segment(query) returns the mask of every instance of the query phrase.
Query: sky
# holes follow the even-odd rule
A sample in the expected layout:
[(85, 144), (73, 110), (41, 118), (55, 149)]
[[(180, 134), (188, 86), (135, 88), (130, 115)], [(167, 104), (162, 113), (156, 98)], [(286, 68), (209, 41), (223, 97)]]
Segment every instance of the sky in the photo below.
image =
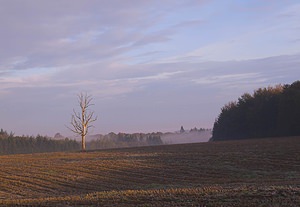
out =
[(90, 108), (98, 117), (90, 134), (116, 132), (171, 132), (179, 130), (182, 125), (186, 129), (195, 128), (211, 128), (222, 107), (230, 101), (237, 100), (244, 92), (252, 93), (256, 88), (292, 83), (300, 78), (300, 0), (140, 0), (39, 0), (0, 0), (0, 128), (19, 135), (42, 135), (53, 136), (58, 132), (65, 136), (71, 136), (72, 132), (65, 126), (69, 126), (73, 109), (78, 110), (77, 94), (83, 92), (92, 95), (94, 105)]

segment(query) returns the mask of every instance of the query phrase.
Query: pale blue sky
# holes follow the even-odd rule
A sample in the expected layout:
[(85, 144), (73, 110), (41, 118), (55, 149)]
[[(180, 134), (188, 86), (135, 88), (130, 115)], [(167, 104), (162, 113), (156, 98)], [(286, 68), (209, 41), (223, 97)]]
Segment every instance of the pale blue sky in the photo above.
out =
[(112, 0), (108, 1), (94, 0), (57, 0), (49, 1), (21, 0), (0, 0), (0, 86), (1, 108), (0, 128), (20, 134), (34, 135), (39, 134), (53, 136), (57, 131), (67, 136), (72, 135), (65, 126), (70, 121), (72, 109), (77, 107), (76, 95), (82, 91), (87, 92), (94, 96), (94, 110), (99, 118), (92, 133), (172, 131), (178, 130), (182, 124), (185, 128), (200, 127), (211, 128), (222, 106), (228, 102), (236, 99), (245, 92), (252, 92), (259, 87), (280, 84), (292, 83), (300, 78), (300, 2), (295, 0), (250, 0), (223, 0), (162, 0), (158, 1), (134, 0)]

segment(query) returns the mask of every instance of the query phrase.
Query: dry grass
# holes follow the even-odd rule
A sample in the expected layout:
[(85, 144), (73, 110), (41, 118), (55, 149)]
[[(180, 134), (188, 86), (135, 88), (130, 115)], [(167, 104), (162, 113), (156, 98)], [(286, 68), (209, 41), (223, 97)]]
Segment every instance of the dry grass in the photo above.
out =
[(233, 141), (209, 143), (177, 145), (96, 151), (84, 153), (52, 153), (25, 155), (16, 155), (0, 156), (1, 161), (0, 168), (0, 206), (7, 206), (91, 206), (184, 206), (246, 206), (300, 206), (300, 137), (243, 141)]

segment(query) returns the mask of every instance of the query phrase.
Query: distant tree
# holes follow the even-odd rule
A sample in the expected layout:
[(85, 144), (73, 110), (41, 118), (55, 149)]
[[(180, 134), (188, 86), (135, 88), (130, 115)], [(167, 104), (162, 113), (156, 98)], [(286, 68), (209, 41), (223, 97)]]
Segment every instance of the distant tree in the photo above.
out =
[[(195, 127), (191, 129), (190, 132), (197, 132), (199, 130)], [(200, 129), (201, 131), (201, 128)]]
[(86, 151), (86, 136), (88, 133), (89, 129), (94, 126), (91, 123), (97, 120), (97, 117), (94, 116), (94, 112), (88, 110), (88, 108), (95, 104), (92, 104), (92, 100), (93, 100), (92, 96), (87, 94), (88, 93), (80, 93), (78, 96), (78, 101), (81, 111), (77, 113), (73, 108), (73, 113), (72, 118), (70, 123), (72, 127), (68, 127), (70, 130), (76, 134), (81, 136), (82, 140), (82, 151)]
[(162, 139), (161, 141), (161, 136), (158, 134), (153, 133), (148, 137), (147, 138), (147, 143), (150, 145), (162, 145), (163, 143)]
[(56, 133), (54, 136), (54, 139), (63, 139), (65, 137), (60, 134), (61, 133)]
[(180, 133), (184, 133), (185, 131), (183, 127), (184, 126), (181, 126)]

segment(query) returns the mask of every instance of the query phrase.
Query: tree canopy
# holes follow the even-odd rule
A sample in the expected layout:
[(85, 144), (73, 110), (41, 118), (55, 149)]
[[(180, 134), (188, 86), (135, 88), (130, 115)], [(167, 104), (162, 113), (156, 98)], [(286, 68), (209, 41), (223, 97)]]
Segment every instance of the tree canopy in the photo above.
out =
[(300, 135), (300, 81), (297, 81), (291, 84), (279, 85), (273, 87), (261, 88), (255, 90), (253, 94), (245, 93), (236, 101), (231, 102), (225, 105), (221, 110), (221, 112), (215, 121), (213, 129), (213, 135), (211, 140), (247, 139), (254, 138), (288, 136), (293, 136)]

